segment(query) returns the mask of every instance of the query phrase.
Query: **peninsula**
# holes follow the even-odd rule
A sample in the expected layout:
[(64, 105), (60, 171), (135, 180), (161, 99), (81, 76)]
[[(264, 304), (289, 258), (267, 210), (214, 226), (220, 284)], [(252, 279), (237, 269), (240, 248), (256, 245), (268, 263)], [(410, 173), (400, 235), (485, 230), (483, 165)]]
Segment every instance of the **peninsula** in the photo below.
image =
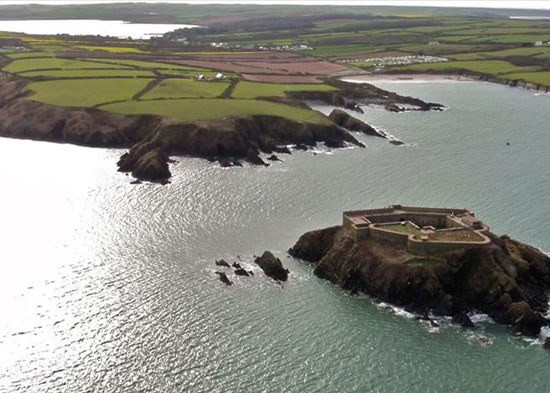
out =
[(395, 205), (386, 208), (344, 212), (342, 225), (305, 233), (288, 252), (293, 256), (315, 264), (315, 274), (353, 292), (361, 292), (424, 315), (429, 312), (453, 317), (453, 321), (467, 327), (474, 326), (467, 313), (474, 311), (485, 312), (499, 323), (509, 325), (517, 332), (530, 336), (537, 335), (548, 322), (542, 315), (548, 311), (547, 292), (550, 288), (550, 258), (539, 250), (505, 236), (498, 237), (471, 212), (465, 209), (430, 208)]

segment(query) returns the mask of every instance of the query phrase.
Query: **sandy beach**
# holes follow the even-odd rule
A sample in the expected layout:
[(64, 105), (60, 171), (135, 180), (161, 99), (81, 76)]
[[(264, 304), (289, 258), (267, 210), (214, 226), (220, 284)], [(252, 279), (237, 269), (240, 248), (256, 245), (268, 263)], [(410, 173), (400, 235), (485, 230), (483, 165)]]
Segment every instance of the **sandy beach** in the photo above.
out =
[(461, 75), (445, 74), (436, 74), (421, 73), (417, 74), (373, 74), (353, 76), (342, 78), (342, 80), (352, 82), (386, 81), (397, 81), (401, 82), (408, 81), (418, 82), (429, 81), (472, 81), (473, 79), (469, 77)]

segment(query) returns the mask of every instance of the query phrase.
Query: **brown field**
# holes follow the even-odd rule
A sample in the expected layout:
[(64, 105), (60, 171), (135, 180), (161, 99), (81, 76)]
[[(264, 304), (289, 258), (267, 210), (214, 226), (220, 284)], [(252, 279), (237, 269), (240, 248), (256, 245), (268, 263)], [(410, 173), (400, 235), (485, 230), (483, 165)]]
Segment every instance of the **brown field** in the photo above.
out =
[[(286, 52), (267, 52), (259, 52), (193, 53), (182, 55), (157, 55), (126, 53), (88, 52), (63, 52), (57, 53), (57, 57), (72, 58), (101, 58), (135, 60), (152, 61), (191, 66), (249, 75), (249, 80), (251, 74), (268, 74), (272, 77), (278, 75), (300, 76), (323, 75), (328, 75), (348, 70), (345, 66), (309, 57), (304, 57)], [(292, 82), (305, 82), (297, 79)], [(276, 80), (280, 82), (287, 82), (287, 80)]]

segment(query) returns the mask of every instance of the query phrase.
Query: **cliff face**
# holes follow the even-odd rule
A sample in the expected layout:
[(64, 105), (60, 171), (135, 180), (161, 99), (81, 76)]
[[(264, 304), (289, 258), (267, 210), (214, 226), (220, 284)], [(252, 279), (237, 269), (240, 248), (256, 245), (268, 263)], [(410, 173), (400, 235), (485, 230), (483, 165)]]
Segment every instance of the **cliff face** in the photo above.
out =
[(444, 260), (437, 263), (397, 263), (393, 254), (400, 252), (395, 246), (388, 246), (369, 240), (355, 243), (343, 227), (333, 227), (304, 234), (289, 251), (291, 255), (315, 263), (315, 274), (353, 292), (359, 291), (420, 313), (430, 310), (437, 314), (451, 316), (466, 326), (471, 323), (464, 313), (474, 310), (485, 312), (497, 322), (508, 325), (525, 335), (537, 335), (542, 325), (548, 322), (540, 315), (548, 310), (547, 292), (550, 287), (550, 258), (541, 252), (527, 245), (505, 237), (499, 238), (491, 234), (492, 244), (486, 249), (468, 249), (444, 256)]

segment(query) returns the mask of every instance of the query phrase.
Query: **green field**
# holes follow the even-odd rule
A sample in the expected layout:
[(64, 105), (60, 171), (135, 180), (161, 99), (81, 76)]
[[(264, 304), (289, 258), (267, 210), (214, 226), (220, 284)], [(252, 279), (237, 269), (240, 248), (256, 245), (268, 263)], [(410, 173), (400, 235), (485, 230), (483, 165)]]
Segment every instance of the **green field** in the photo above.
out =
[(130, 68), (123, 66), (117, 66), (112, 64), (83, 61), (58, 58), (33, 58), (31, 59), (24, 59), (16, 60), (4, 67), (3, 71), (14, 73), (18, 73), (27, 71), (51, 69), (83, 69), (106, 68)]
[(84, 69), (82, 70), (78, 69), (70, 70), (54, 70), (32, 71), (21, 73), (18, 74), (23, 77), (27, 77), (31, 78), (36, 77), (63, 78), (86, 78), (109, 77), (155, 77), (154, 73), (150, 71), (142, 70), (123, 69), (117, 70), (104, 69), (94, 70)]
[(191, 122), (203, 120), (221, 119), (227, 117), (249, 117), (255, 115), (268, 115), (284, 117), (298, 121), (305, 121), (323, 123), (328, 120), (315, 111), (292, 107), (287, 105), (263, 101), (253, 100), (219, 99), (180, 99), (174, 100), (132, 101), (101, 106), (104, 110), (116, 113), (132, 115), (139, 114), (148, 114), (162, 116), (180, 121)]
[(212, 98), (220, 96), (229, 86), (229, 82), (225, 81), (214, 81), (210, 82), (206, 81), (199, 81), (188, 79), (171, 79), (163, 79), (161, 82), (150, 91), (140, 98), (144, 100), (163, 98)]
[(53, 53), (37, 51), (22, 51), (24, 52), (19, 52), (7, 53), (6, 55), (10, 58), (14, 59), (18, 59), (38, 57), (54, 57)]
[(334, 87), (322, 84), (283, 84), (261, 83), (241, 81), (237, 85), (233, 92), (232, 97), (237, 98), (275, 97), (284, 97), (288, 91), (328, 91), (337, 90)]
[(29, 98), (33, 100), (53, 105), (75, 107), (89, 107), (104, 103), (130, 100), (133, 96), (146, 87), (151, 80), (149, 79), (86, 79), (76, 80), (61, 80), (36, 82), (29, 84), (28, 88), (35, 93)]
[(159, 62), (153, 62), (137, 60), (117, 59), (108, 59), (100, 58), (98, 59), (92, 59), (96, 62), (107, 64), (129, 67), (137, 68), (158, 69), (173, 70), (196, 71), (200, 71), (200, 68), (191, 67), (182, 65), (171, 64)]
[(545, 86), (550, 86), (550, 72), (528, 72), (526, 73), (518, 73), (506, 74), (506, 78), (514, 80), (521, 80), (532, 83)]

